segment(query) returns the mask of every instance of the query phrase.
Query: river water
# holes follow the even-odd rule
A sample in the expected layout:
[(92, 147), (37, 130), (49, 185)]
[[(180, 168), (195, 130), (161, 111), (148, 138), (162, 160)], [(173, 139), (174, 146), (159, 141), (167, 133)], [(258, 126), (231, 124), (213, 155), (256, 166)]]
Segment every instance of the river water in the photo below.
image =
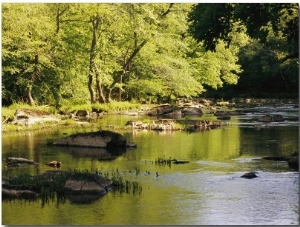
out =
[[(89, 170), (97, 168), (103, 172), (108, 172), (118, 171), (124, 179), (137, 182), (142, 188), (141, 193), (123, 193), (112, 191), (97, 200), (90, 203), (77, 203), (69, 199), (59, 203), (56, 199), (43, 204), (41, 200), (33, 201), (18, 200), (10, 201), (2, 201), (2, 225), (9, 225), (248, 225), (299, 225), (299, 173), (291, 170), (285, 162), (268, 161), (260, 158), (267, 156), (281, 156), (291, 154), (298, 150), (299, 127), (298, 109), (291, 105), (286, 105), (281, 107), (265, 106), (245, 110), (246, 115), (234, 116), (223, 128), (199, 132), (161, 132), (142, 130), (125, 130), (111, 129), (121, 133), (129, 140), (137, 144), (137, 148), (127, 150), (112, 161), (99, 161), (96, 153), (91, 151), (88, 155), (82, 150), (48, 146), (47, 142), (52, 141), (79, 131), (94, 131), (100, 128), (105, 129), (109, 125), (124, 126), (127, 121), (133, 119), (142, 119), (146, 116), (106, 116), (94, 123), (92, 127), (62, 128), (57, 130), (20, 133), (2, 135), (2, 176), (18, 173), (29, 173), (33, 175), (43, 172), (52, 168), (42, 164), (53, 160), (62, 161), (62, 169), (74, 169)], [(33, 159), (40, 165), (12, 168), (5, 168), (5, 159), (12, 156)], [(266, 113), (283, 115), (285, 122), (264, 124), (258, 132), (253, 126), (258, 123), (257, 119)], [(155, 165), (155, 159), (168, 157), (184, 160), (189, 160), (189, 163), (174, 165)], [(257, 171), (258, 178), (246, 179), (239, 177), (248, 171)], [(205, 115), (200, 118), (216, 120), (215, 116)], [(140, 170), (139, 174), (135, 173), (136, 168)]]

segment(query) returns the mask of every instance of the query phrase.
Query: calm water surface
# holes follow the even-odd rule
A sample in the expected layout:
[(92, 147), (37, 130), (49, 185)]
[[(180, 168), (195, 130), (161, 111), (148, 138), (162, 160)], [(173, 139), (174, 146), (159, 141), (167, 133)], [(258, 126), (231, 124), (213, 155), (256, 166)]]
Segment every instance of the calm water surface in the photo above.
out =
[[(87, 156), (85, 150), (46, 146), (47, 142), (55, 140), (78, 131), (79, 129), (65, 128), (44, 132), (31, 132), (15, 135), (3, 134), (2, 139), (2, 175), (27, 172), (33, 175), (52, 169), (42, 163), (54, 160), (63, 162), (61, 169), (77, 168), (90, 170), (98, 168), (103, 172), (112, 172), (118, 170), (124, 179), (138, 182), (142, 187), (142, 193), (121, 193), (112, 191), (92, 203), (82, 204), (67, 199), (64, 203), (57, 203), (57, 199), (42, 205), (41, 200), (33, 201), (20, 201), (2, 202), (2, 225), (116, 225), (173, 225), (218, 225), (244, 224), (267, 225), (299, 225), (299, 173), (290, 170), (286, 162), (261, 161), (260, 157), (288, 155), (298, 150), (298, 109), (291, 106), (277, 107), (267, 106), (248, 110), (246, 115), (233, 117), (225, 127), (209, 131), (189, 133), (185, 132), (163, 132), (119, 130), (128, 140), (135, 142), (138, 147), (133, 150), (129, 149), (112, 161), (98, 161), (97, 152), (90, 150)], [(83, 128), (79, 130), (94, 131), (100, 127), (105, 128), (109, 125), (124, 126), (127, 121), (145, 117), (115, 116), (106, 116), (89, 128)], [(286, 120), (280, 123), (263, 124), (261, 130), (256, 131), (253, 127), (259, 117), (266, 113), (278, 113), (283, 115)], [(5, 159), (11, 156), (33, 159), (40, 165), (14, 168), (5, 168)], [(154, 161), (157, 157), (190, 160), (188, 164), (165, 166), (156, 166)], [(257, 171), (259, 177), (251, 180), (239, 177), (248, 171)], [(201, 118), (216, 119), (212, 116), (205, 115)], [(135, 168), (140, 168), (140, 174), (135, 174)], [(157, 178), (155, 172), (160, 173)], [(150, 170), (150, 174), (145, 173)]]

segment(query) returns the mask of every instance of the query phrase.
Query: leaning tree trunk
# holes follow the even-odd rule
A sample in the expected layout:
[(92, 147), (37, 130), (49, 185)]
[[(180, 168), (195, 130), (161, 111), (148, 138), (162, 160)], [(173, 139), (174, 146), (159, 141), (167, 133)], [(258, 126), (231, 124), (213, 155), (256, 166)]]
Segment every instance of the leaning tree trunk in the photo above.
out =
[[(136, 40), (135, 38), (135, 45), (134, 50), (128, 59), (127, 59), (122, 68), (122, 71), (117, 72), (117, 76), (115, 77), (113, 82), (109, 87), (105, 97), (106, 102), (109, 103), (111, 99), (111, 95), (112, 91), (115, 87), (115, 86), (118, 82), (122, 82), (122, 80), (126, 74), (126, 70), (127, 71), (129, 66), (133, 60), (134, 58), (143, 47), (148, 41), (147, 39), (143, 41), (140, 45), (137, 45), (137, 38)], [(160, 16), (161, 19), (165, 18), (171, 11), (172, 6), (173, 8), (174, 3), (170, 3), (169, 6), (169, 8), (162, 14)], [(121, 92), (119, 89), (119, 99), (120, 101)], [(136, 33), (133, 35), (136, 37)]]
[(36, 104), (32, 96), (32, 89), (35, 79), (38, 74), (38, 66), (39, 62), (38, 55), (35, 55), (34, 66), (34, 71), (32, 72), (30, 80), (28, 84), (26, 94), (28, 101), (28, 103), (32, 106)]
[(120, 81), (121, 81), (121, 78), (123, 78), (126, 72), (127, 71), (130, 64), (133, 60), (134, 58), (143, 47), (148, 41), (149, 40), (144, 40), (140, 45), (136, 47), (130, 56), (126, 61), (122, 67), (122, 71), (117, 72), (117, 76), (115, 77), (113, 82), (108, 89), (108, 90), (105, 97), (106, 102), (109, 103), (111, 99), (111, 94), (113, 89), (114, 89), (116, 84)]
[(29, 105), (34, 106), (35, 104), (35, 102), (33, 98), (31, 92), (32, 94), (32, 84), (34, 84), (30, 81), (28, 86), (27, 89), (27, 96), (29, 104)]

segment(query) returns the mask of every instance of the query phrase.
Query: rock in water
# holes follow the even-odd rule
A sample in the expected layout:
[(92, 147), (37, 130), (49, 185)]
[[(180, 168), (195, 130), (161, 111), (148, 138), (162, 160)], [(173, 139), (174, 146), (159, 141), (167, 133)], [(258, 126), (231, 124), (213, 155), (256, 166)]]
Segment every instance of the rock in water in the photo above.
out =
[(111, 148), (126, 147), (127, 143), (126, 139), (120, 134), (115, 132), (103, 130), (97, 132), (81, 133), (76, 134), (65, 137), (53, 143), (53, 145), (65, 146), (82, 147), (106, 148)]
[(64, 188), (67, 194), (78, 195), (102, 195), (107, 193), (112, 184), (111, 180), (105, 178), (96, 174), (86, 174), (85, 176), (83, 173), (81, 177), (80, 174), (77, 176), (73, 176), (68, 179), (65, 184)]
[(296, 152), (292, 154), (291, 157), (288, 158), (288, 164), (290, 168), (296, 171), (299, 171), (299, 154), (300, 153)]
[(254, 178), (258, 177), (255, 172), (251, 172), (247, 173), (241, 176), (243, 178), (251, 179)]

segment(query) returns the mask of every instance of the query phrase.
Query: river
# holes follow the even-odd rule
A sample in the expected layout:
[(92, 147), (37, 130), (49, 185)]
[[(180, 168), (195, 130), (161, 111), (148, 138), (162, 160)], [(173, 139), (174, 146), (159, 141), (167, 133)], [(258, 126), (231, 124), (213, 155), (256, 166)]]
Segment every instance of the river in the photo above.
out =
[[(2, 135), (2, 176), (19, 173), (29, 173), (33, 175), (43, 172), (52, 168), (42, 164), (53, 160), (62, 161), (61, 169), (78, 169), (85, 170), (98, 169), (104, 172), (118, 171), (124, 179), (138, 182), (142, 189), (140, 193), (123, 193), (112, 191), (92, 203), (77, 203), (68, 199), (63, 202), (55, 200), (44, 203), (40, 200), (32, 201), (19, 200), (7, 201), (2, 201), (2, 225), (9, 225), (299, 225), (299, 173), (290, 169), (286, 162), (277, 162), (260, 159), (266, 156), (278, 156), (289, 155), (298, 150), (299, 126), (298, 109), (291, 105), (283, 106), (263, 106), (245, 110), (246, 115), (234, 116), (224, 127), (208, 131), (192, 132), (161, 132), (142, 130), (115, 130), (125, 136), (127, 140), (132, 141), (137, 144), (137, 148), (127, 150), (112, 161), (99, 161), (97, 155), (92, 152), (88, 155), (78, 150), (49, 146), (47, 143), (79, 131), (94, 131), (100, 128), (105, 129), (109, 125), (124, 126), (127, 121), (133, 119), (142, 119), (146, 116), (132, 116), (116, 115), (106, 116), (94, 123), (92, 127), (73, 128), (69, 127), (46, 131), (41, 131)], [(5, 168), (5, 159), (12, 156), (33, 159), (40, 165), (12, 168)], [(257, 118), (267, 113), (284, 115), (285, 121), (276, 123), (262, 124), (261, 130), (255, 130), (254, 125), (258, 123)], [(174, 165), (157, 165), (154, 160), (158, 158), (174, 158), (182, 160), (189, 160), (189, 163)], [(258, 178), (246, 179), (239, 177), (249, 171), (257, 171)], [(216, 120), (215, 116), (205, 115), (200, 118)], [(140, 173), (136, 174), (135, 169), (139, 169)]]

